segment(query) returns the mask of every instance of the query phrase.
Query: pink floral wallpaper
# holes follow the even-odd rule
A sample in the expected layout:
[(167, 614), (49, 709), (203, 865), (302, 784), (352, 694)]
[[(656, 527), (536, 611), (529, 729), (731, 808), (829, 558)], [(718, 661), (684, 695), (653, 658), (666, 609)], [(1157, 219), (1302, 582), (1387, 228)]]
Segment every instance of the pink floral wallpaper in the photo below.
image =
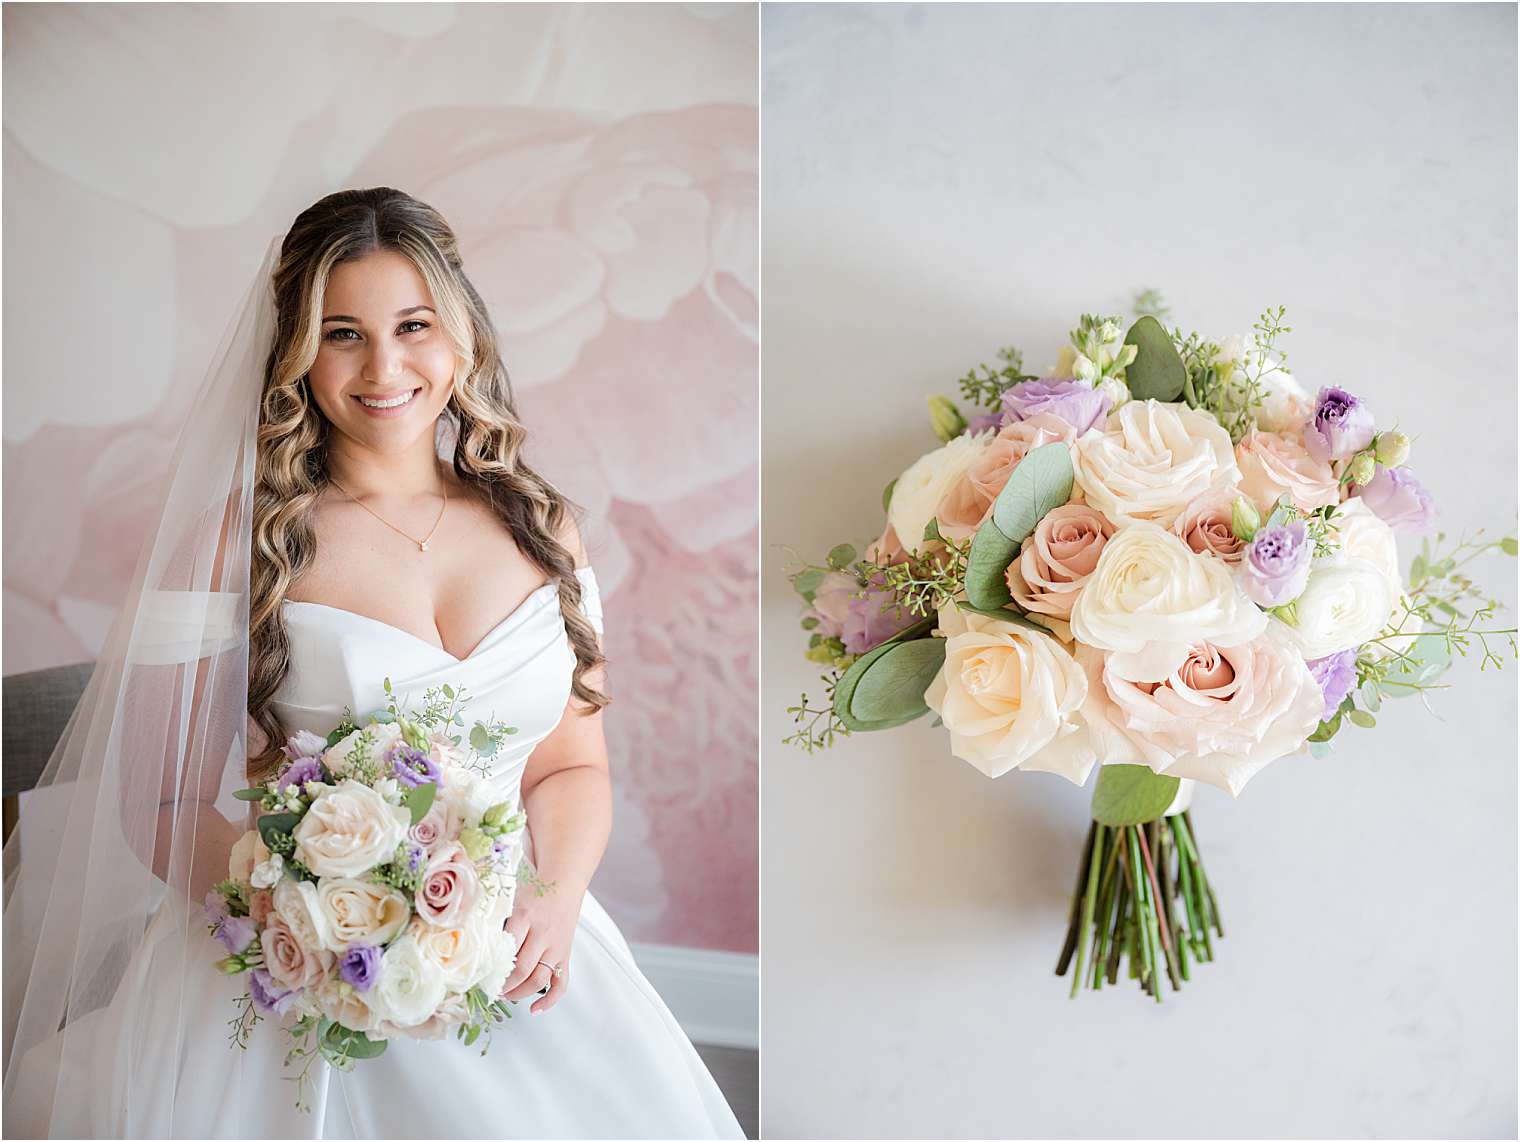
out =
[(5, 673), (89, 659), (102, 641), (155, 508), (186, 401), (268, 240), (308, 203), (341, 186), (394, 185), (435, 205), (459, 233), (469, 273), (493, 312), (531, 440), (529, 458), (585, 510), (587, 538), (608, 605), (606, 640), (616, 701), (607, 718), (617, 801), (613, 840), (594, 888), (631, 939), (747, 952), (757, 949), (757, 30), (753, 5), (54, 5), (4, 7), (3, 649)]

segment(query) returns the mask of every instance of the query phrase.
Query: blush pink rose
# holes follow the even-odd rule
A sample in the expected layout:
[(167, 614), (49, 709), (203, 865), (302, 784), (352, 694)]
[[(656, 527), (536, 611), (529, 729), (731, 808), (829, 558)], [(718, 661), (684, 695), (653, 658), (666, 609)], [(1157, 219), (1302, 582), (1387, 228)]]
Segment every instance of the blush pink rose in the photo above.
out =
[(431, 855), (448, 834), (447, 810), (442, 798), (435, 799), (427, 814), (416, 824), (408, 829), (408, 840), (421, 846)]
[(1272, 761), (1298, 751), (1318, 726), (1323, 710), (1323, 694), (1300, 653), (1283, 634), (1271, 627), (1255, 640), (1228, 648), (1204, 643), (1192, 646), (1160, 677), (1138, 677), (1133, 656), (1108, 654), (1080, 645), (1076, 654), (1089, 679), (1089, 701), (1082, 711), (1099, 753), (1109, 762), (1144, 763), (1157, 772), (1203, 781), (1237, 795), (1252, 776)]
[(1044, 413), (1002, 428), (978, 458), (944, 496), (935, 512), (941, 534), (947, 538), (962, 541), (969, 539), (991, 514), (992, 505), (1018, 465), (1030, 451), (1045, 444), (1073, 439), (1076, 431), (1071, 424), (1051, 414)]
[(1172, 531), (1197, 554), (1211, 554), (1229, 563), (1237, 563), (1241, 560), (1246, 546), (1234, 533), (1231, 525), (1234, 503), (1239, 494), (1235, 489), (1215, 488), (1193, 499), (1173, 523)]
[(1007, 569), (1006, 580), (1013, 598), (1023, 610), (1066, 620), (1070, 618), (1072, 607), (1085, 582), (1094, 570), (1103, 547), (1116, 530), (1114, 524), (1095, 509), (1085, 504), (1068, 504), (1050, 511), (1038, 523), (1033, 534), (1023, 541), (1019, 555)]
[(437, 927), (457, 928), (479, 897), (480, 883), (474, 864), (458, 841), (440, 847), (431, 857), (424, 869), (421, 885), (414, 897), (415, 912), (425, 921)]
[(1288, 495), (1297, 507), (1304, 511), (1340, 503), (1341, 489), (1329, 463), (1314, 459), (1305, 448), (1301, 435), (1252, 431), (1235, 447), (1236, 461), (1241, 473), (1239, 488), (1265, 516), (1283, 495)]
[(316, 985), (325, 978), (334, 960), (333, 953), (326, 951), (316, 951), (305, 947), (278, 913), (272, 913), (260, 935), (265, 967), (277, 983), (290, 990), (302, 989)]

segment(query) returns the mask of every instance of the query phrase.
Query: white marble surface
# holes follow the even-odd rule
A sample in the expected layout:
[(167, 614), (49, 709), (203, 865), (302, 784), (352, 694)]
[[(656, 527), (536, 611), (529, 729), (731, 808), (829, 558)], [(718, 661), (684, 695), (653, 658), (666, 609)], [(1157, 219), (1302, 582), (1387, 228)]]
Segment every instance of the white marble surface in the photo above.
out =
[[(930, 445), (923, 399), (1010, 341), (1044, 366), (1081, 310), (1123, 311), (1139, 287), (1162, 287), (1179, 323), (1220, 334), (1245, 330), (1264, 305), (1289, 306), (1292, 362), (1306, 384), (1343, 383), (1417, 438), (1414, 465), (1444, 509), (1446, 526), (1514, 529), (1516, 472), (1515, 8), (1505, 5), (768, 6), (763, 16), (764, 428), (763, 1130), (769, 1137), (1514, 1137), (1516, 1132), (1516, 675), (1459, 666), (1431, 714), (1412, 703), (1388, 707), (1377, 731), (1347, 731), (1331, 760), (1283, 759), (1255, 778), (1239, 802), (1205, 788), (1193, 810), (1227, 925), (1221, 959), (1159, 1008), (1126, 988), (1071, 1000), (1053, 973), (1089, 795), (1048, 774), (986, 778), (953, 757), (927, 719), (811, 758), (777, 744), (790, 727), (783, 708), (809, 683), (782, 545), (818, 556), (839, 540), (867, 541), (881, 527), (880, 489)], [(1513, 606), (1515, 564), (1495, 558), (1479, 572)]]

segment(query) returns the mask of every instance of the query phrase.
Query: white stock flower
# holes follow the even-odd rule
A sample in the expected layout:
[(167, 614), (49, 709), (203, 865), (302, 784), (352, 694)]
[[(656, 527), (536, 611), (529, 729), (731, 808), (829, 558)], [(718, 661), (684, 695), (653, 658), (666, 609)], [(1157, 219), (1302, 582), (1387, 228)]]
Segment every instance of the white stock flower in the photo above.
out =
[(380, 1018), (401, 1027), (415, 1026), (430, 1018), (443, 999), (447, 991), (442, 970), (433, 960), (423, 955), (417, 941), (409, 934), (401, 937), (387, 948), (382, 957), (378, 977), (369, 994), (369, 1004)]
[(1014, 768), (1058, 773), (1081, 785), (1096, 760), (1077, 716), (1088, 692), (1085, 676), (1071, 655), (1052, 636), (988, 616), (960, 610), (953, 601), (939, 610), (939, 630), (946, 638), (945, 662), (925, 692), (925, 703), (940, 716), (951, 735), (951, 752), (994, 778)]
[(1110, 414), (1106, 429), (1087, 433), (1073, 445), (1074, 477), (1089, 503), (1117, 525), (1139, 520), (1170, 526), (1187, 504), (1211, 488), (1235, 484), (1239, 477), (1230, 436), (1211, 416), (1183, 405), (1147, 400), (1132, 400)]
[(412, 914), (406, 898), (399, 890), (389, 886), (347, 877), (325, 877), (318, 883), (317, 900), (328, 926), (328, 939), (333, 951), (343, 951), (354, 943), (385, 945), (405, 928)]
[(1284, 625), (1306, 660), (1321, 658), (1340, 651), (1354, 649), (1380, 633), (1389, 622), (1397, 597), (1390, 589), (1384, 571), (1370, 561), (1342, 556), (1316, 560), (1312, 565), (1307, 585), (1293, 605), (1295, 622)]
[(280, 853), (270, 854), (264, 861), (254, 867), (248, 879), (251, 886), (255, 889), (273, 888), (282, 879), (284, 861)]
[(296, 842), (295, 857), (318, 876), (360, 876), (376, 865), (388, 861), (406, 835), (410, 822), (409, 813), (401, 807), (390, 804), (371, 788), (353, 780), (344, 780), (313, 803), (291, 834)]
[(1091, 647), (1129, 656), (1120, 666), (1134, 677), (1162, 677), (1178, 665), (1193, 645), (1205, 641), (1224, 648), (1254, 639), (1266, 628), (1267, 616), (1241, 593), (1227, 563), (1211, 556), (1195, 554), (1178, 536), (1152, 523), (1133, 523), (1120, 529), (1105, 545), (1072, 610), (1071, 629), (1077, 640)]
[(293, 878), (283, 878), (274, 890), (272, 899), (275, 912), (279, 914), (302, 945), (313, 952), (320, 950), (334, 951), (339, 950), (332, 942), (326, 915), (319, 902), (316, 887), (312, 882)]
[(514, 937), (498, 925), (492, 932), (486, 965), (478, 985), (490, 999), (498, 998), (516, 962), (517, 946)]
[(945, 495), (991, 444), (995, 434), (985, 432), (974, 435), (964, 434), (915, 461), (897, 480), (892, 490), (888, 513), (889, 522), (906, 550), (917, 554), (923, 547), (923, 531)]

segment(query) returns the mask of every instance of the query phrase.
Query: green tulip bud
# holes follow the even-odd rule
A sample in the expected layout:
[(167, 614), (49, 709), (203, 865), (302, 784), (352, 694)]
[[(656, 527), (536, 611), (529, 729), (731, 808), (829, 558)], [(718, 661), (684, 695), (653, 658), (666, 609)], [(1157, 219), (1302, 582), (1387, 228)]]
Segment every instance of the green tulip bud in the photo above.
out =
[(931, 423), (936, 436), (942, 441), (947, 443), (964, 433), (967, 423), (955, 405), (947, 397), (936, 395), (928, 398)]
[(460, 831), (459, 841), (472, 861), (478, 861), (484, 859), (492, 850), (492, 840), (478, 828), (466, 827)]
[(1375, 455), (1377, 462), (1386, 467), (1396, 467), (1402, 465), (1407, 458), (1410, 450), (1410, 442), (1408, 437), (1398, 432), (1380, 433), (1375, 443)]
[(1260, 514), (1253, 504), (1245, 497), (1237, 497), (1232, 505), (1231, 522), (1232, 533), (1242, 542), (1250, 543), (1261, 526)]
[(1369, 451), (1364, 451), (1356, 454), (1351, 460), (1348, 470), (1351, 482), (1360, 485), (1366, 485), (1371, 482), (1375, 474), (1376, 465), (1373, 453)]
[(482, 825), (494, 828), (499, 828), (507, 822), (512, 812), (511, 805), (505, 801), (493, 805), (487, 809), (482, 818)]

